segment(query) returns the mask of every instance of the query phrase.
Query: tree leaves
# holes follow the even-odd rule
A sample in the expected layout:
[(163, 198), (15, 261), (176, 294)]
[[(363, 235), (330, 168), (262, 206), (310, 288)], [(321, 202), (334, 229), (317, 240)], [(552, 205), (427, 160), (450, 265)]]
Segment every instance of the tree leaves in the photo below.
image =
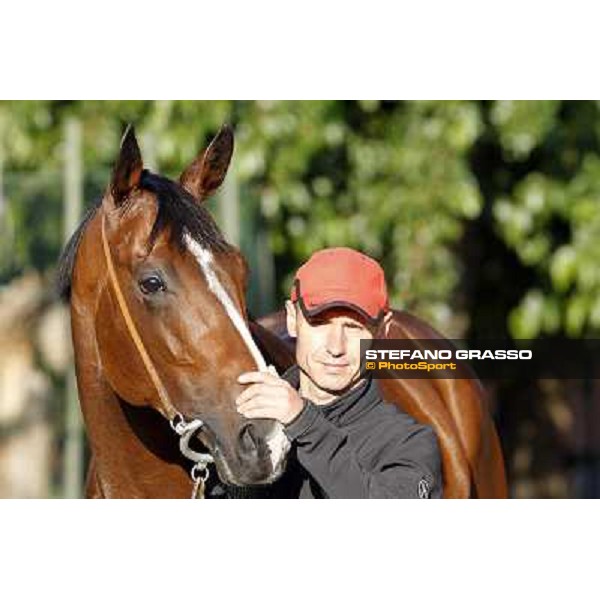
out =
[[(0, 102), (0, 140), (3, 150), (8, 213), (3, 217), (13, 233), (3, 246), (2, 279), (29, 265), (43, 270), (52, 264), (60, 249), (60, 220), (61, 124), (66, 115), (78, 115), (83, 125), (87, 200), (102, 192), (125, 122), (135, 122), (145, 156), (154, 169), (175, 177), (224, 121), (233, 124), (237, 136), (233, 165), (244, 198), (256, 203), (276, 259), (279, 302), (286, 296), (292, 271), (315, 250), (327, 245), (350, 245), (380, 259), (387, 273), (394, 306), (408, 306), (450, 335), (462, 335), (467, 322), (461, 311), (472, 273), (465, 273), (465, 248), (461, 246), (469, 226), (489, 228), (488, 244), (499, 240), (529, 274), (527, 286), (516, 289), (517, 299), (504, 314), (513, 336), (529, 336), (562, 331), (572, 335), (588, 335), (600, 328), (600, 205), (599, 112), (598, 103), (545, 101), (281, 102), (111, 101), (57, 102)], [(510, 273), (502, 273), (507, 286), (515, 286)], [(491, 266), (483, 261), (474, 265), (483, 272)]]

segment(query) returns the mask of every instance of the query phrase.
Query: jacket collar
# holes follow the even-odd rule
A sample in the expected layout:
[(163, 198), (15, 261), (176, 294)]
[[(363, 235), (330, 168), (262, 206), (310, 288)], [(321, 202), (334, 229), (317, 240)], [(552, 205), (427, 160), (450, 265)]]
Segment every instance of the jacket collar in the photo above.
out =
[[(341, 426), (349, 424), (357, 419), (381, 401), (377, 382), (370, 377), (367, 377), (356, 387), (346, 392), (328, 404), (324, 405), (316, 405), (331, 422)], [(296, 389), (299, 389), (300, 377), (300, 370), (298, 365), (293, 365), (281, 376)]]

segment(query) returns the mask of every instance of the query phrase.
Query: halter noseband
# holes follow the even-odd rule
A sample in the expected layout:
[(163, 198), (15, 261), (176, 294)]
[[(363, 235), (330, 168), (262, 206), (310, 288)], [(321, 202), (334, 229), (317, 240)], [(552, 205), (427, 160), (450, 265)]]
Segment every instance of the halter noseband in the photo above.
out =
[(197, 452), (191, 449), (189, 443), (192, 437), (204, 426), (204, 422), (198, 418), (187, 420), (180, 412), (176, 410), (169, 398), (167, 391), (144, 345), (128, 308), (117, 277), (106, 235), (106, 229), (105, 225), (106, 217), (103, 212), (101, 228), (103, 248), (108, 270), (109, 279), (111, 283), (122, 315), (128, 330), (151, 380), (157, 392), (160, 403), (160, 412), (169, 422), (171, 427), (179, 437), (179, 447), (182, 454), (194, 463), (190, 475), (194, 483), (192, 498), (203, 497), (204, 485), (209, 475), (208, 464), (215, 462), (211, 454)]

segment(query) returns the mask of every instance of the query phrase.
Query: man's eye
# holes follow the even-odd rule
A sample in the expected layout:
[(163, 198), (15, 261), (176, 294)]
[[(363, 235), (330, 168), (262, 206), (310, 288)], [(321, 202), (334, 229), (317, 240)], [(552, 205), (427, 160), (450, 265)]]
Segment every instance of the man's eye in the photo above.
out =
[(163, 280), (157, 275), (150, 275), (152, 276), (145, 277), (139, 281), (139, 286), (142, 292), (147, 295), (154, 294), (166, 290), (166, 286)]
[(318, 315), (317, 316), (309, 317), (311, 318), (307, 320), (308, 324), (312, 327), (319, 327), (326, 324), (327, 322), (322, 316)]

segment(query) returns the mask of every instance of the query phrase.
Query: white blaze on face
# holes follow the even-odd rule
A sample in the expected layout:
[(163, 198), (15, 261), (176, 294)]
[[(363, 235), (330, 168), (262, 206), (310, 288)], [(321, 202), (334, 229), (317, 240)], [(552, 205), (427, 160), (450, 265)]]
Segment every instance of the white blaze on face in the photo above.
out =
[(269, 449), (273, 471), (277, 476), (282, 472), (283, 462), (291, 446), (291, 444), (283, 429), (283, 425), (279, 422), (275, 422), (275, 426), (271, 436), (270, 434), (266, 440)]
[(185, 237), (186, 246), (197, 260), (206, 278), (209, 288), (221, 303), (232, 322), (248, 348), (257, 365), (259, 370), (266, 370), (267, 366), (265, 361), (254, 341), (247, 325), (215, 273), (213, 266), (213, 258), (212, 254), (208, 249), (204, 248), (195, 240), (186, 232)]
[[(227, 292), (218, 278), (213, 266), (213, 257), (211, 252), (202, 246), (187, 233), (184, 238), (186, 245), (199, 264), (208, 284), (209, 288), (223, 306), (230, 319), (243, 340), (256, 363), (258, 370), (267, 371), (267, 365), (260, 351), (254, 341), (246, 323)], [(289, 441), (283, 430), (283, 426), (279, 422), (275, 422), (273, 432), (266, 441), (269, 448), (273, 469), (277, 471), (290, 447)]]

